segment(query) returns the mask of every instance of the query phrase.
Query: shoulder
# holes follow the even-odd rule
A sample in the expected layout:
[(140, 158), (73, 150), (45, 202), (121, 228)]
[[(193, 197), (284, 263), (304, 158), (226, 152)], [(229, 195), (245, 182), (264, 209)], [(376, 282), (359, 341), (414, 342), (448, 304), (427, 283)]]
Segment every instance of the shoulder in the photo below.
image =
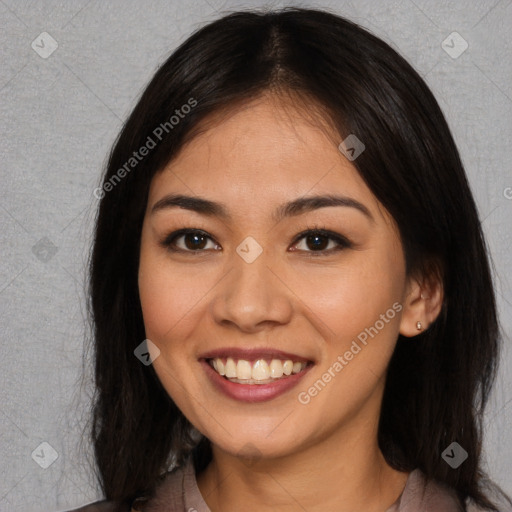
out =
[[(496, 505), (499, 512), (512, 512), (512, 504), (508, 501), (504, 495), (496, 493), (496, 489), (492, 488), (487, 491), (487, 494), (490, 498), (492, 502)], [(475, 504), (469, 497), (466, 504), (467, 508), (466, 512), (489, 512), (488, 509), (483, 509)]]
[(191, 466), (188, 464), (183, 467), (177, 467), (161, 476), (154, 493), (150, 499), (135, 500), (134, 504), (134, 508), (133, 512), (160, 512), (164, 510), (184, 510), (186, 497), (189, 491), (186, 482), (191, 471)]
[[(444, 512), (488, 512), (475, 504), (469, 497), (466, 501), (465, 508), (462, 506), (455, 490), (443, 483), (432, 479), (427, 479), (420, 469), (416, 469), (410, 474), (400, 501), (400, 506), (396, 512), (425, 512), (429, 511)], [(500, 500), (493, 496), (499, 507), (500, 512), (512, 512), (508, 505), (504, 505)]]
[[(184, 506), (185, 476), (189, 474), (192, 467), (188, 464), (184, 467), (176, 468), (169, 472), (162, 475), (159, 482), (156, 487), (155, 495), (151, 499), (139, 498), (134, 500), (131, 507), (127, 507), (123, 512), (159, 512), (163, 510), (182, 510)], [(114, 512), (115, 504), (113, 501), (102, 500), (81, 507), (76, 509), (69, 510), (66, 512)]]
[[(100, 500), (102, 501), (97, 501), (81, 507), (76, 509), (70, 510), (66, 512), (114, 512), (114, 502), (109, 501), (105, 500)], [(129, 512), (128, 508), (125, 512)]]
[(409, 476), (404, 490), (396, 507), (393, 511), (400, 512), (425, 512), (429, 511), (444, 512), (462, 512), (463, 510), (457, 497), (455, 491), (444, 484), (435, 480), (427, 479), (420, 469), (414, 469)]

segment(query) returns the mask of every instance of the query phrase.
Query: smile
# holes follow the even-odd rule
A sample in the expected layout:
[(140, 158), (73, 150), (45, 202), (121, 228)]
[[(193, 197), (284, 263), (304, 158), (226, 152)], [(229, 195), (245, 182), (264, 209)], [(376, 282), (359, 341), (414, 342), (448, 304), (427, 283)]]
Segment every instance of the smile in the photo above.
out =
[(303, 356), (279, 350), (266, 348), (254, 348), (226, 347), (204, 353), (199, 356), (199, 360), (209, 381), (213, 388), (229, 399), (239, 402), (254, 403), (270, 401), (291, 390), (304, 378), (315, 365), (315, 361)]
[(219, 357), (207, 360), (211, 367), (220, 375), (232, 382), (240, 384), (253, 385), (260, 385), (267, 384), (279, 379), (283, 379), (293, 374), (297, 374), (306, 368), (307, 363), (288, 359), (283, 360), (279, 359), (258, 359), (251, 361), (243, 359), (238, 359), (230, 357), (224, 358)]

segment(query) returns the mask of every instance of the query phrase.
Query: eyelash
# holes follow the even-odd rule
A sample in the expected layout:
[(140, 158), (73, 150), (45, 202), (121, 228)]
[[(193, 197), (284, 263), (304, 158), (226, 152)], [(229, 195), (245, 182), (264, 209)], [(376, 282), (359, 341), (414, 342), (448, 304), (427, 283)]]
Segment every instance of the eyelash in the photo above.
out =
[[(307, 253), (310, 257), (327, 256), (344, 249), (353, 247), (351, 243), (347, 238), (339, 234), (315, 225), (299, 233), (295, 238), (292, 244), (294, 246), (303, 239), (309, 236), (322, 236), (337, 243), (337, 246), (327, 250), (311, 251), (296, 250)], [(161, 242), (161, 246), (174, 253), (185, 253), (198, 254), (206, 251), (205, 249), (191, 250), (178, 248), (173, 245), (179, 237), (189, 234), (197, 234), (202, 235), (217, 243), (208, 233), (200, 229), (194, 228), (183, 228), (167, 235)]]

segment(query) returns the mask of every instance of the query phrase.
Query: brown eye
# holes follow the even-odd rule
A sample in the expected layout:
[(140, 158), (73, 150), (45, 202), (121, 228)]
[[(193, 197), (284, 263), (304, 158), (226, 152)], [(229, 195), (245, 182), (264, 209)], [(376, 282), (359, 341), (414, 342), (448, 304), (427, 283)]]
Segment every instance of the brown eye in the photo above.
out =
[(312, 250), (323, 250), (328, 246), (329, 242), (329, 238), (325, 236), (321, 235), (309, 235), (305, 238), (307, 247)]
[(201, 234), (189, 233), (184, 235), (183, 236), (184, 244), (186, 248), (191, 250), (204, 249), (207, 241), (207, 237)]
[(332, 252), (351, 247), (350, 242), (342, 236), (338, 234), (329, 231), (315, 229), (317, 230), (310, 230), (302, 233), (297, 237), (293, 247), (296, 250), (303, 251), (307, 253), (330, 254)]
[[(214, 249), (218, 250), (220, 246), (214, 242), (212, 238), (203, 231), (192, 229), (183, 229), (172, 233), (166, 237), (162, 244), (166, 248), (171, 251), (196, 252), (201, 252), (207, 249)], [(210, 247), (208, 247), (208, 242), (212, 243)]]

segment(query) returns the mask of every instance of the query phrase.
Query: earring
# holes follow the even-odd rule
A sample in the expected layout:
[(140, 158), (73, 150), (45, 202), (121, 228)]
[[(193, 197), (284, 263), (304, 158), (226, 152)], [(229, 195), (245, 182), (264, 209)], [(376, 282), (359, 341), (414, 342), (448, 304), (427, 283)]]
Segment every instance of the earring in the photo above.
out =
[(421, 331), (422, 329), (422, 325), (420, 321), (419, 320), (416, 324), (417, 330)]

